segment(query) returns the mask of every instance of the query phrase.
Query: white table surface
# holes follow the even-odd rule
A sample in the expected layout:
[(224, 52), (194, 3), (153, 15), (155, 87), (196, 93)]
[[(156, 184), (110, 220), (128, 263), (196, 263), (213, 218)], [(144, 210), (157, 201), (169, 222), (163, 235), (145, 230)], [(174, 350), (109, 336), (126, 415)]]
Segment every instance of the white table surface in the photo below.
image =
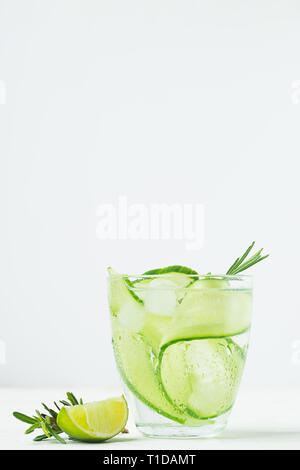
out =
[[(153, 450), (176, 449), (180, 450), (229, 449), (300, 449), (300, 387), (272, 388), (250, 388), (242, 387), (232, 413), (227, 429), (220, 437), (211, 439), (171, 439), (154, 439), (144, 438), (135, 428), (131, 414), (128, 423), (129, 434), (120, 435), (107, 442), (96, 444), (92, 444), (69, 441), (67, 445), (62, 445), (51, 439), (44, 442), (32, 442), (32, 435), (24, 435), (26, 424), (19, 421), (12, 417), (12, 411), (20, 411), (31, 415), (35, 408), (39, 408), (39, 403), (43, 401), (49, 404), (54, 400), (64, 398), (66, 389), (32, 389), (0, 388), (0, 449), (58, 449), (62, 450), (75, 449), (105, 450), (126, 449), (130, 450), (139, 449)], [(76, 394), (83, 395), (84, 401), (91, 401), (101, 399), (120, 394), (121, 390), (114, 388), (96, 388), (92, 389), (71, 390)]]

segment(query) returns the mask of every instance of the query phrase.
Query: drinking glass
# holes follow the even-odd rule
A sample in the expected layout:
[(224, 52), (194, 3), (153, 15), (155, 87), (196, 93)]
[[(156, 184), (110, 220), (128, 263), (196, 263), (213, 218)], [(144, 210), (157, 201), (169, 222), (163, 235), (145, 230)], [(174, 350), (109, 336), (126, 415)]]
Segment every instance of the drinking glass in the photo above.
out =
[(183, 278), (176, 273), (142, 276), (120, 275), (111, 271), (108, 280), (113, 346), (116, 363), (125, 388), (125, 392), (134, 415), (137, 428), (146, 436), (165, 438), (198, 438), (215, 436), (225, 428), (236, 397), (244, 366), (248, 347), (252, 305), (252, 281), (250, 276), (240, 275), (190, 275)]

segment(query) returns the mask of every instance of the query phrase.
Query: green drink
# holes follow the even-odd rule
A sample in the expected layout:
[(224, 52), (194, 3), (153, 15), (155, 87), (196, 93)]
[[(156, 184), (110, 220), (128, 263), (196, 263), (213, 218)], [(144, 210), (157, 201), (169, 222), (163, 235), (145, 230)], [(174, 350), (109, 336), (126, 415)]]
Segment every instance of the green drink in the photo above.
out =
[(184, 437), (197, 437), (214, 435), (223, 429), (234, 402), (240, 381), (246, 357), (250, 325), (252, 302), (251, 279), (247, 276), (238, 275), (220, 276), (201, 276), (194, 274), (174, 272), (136, 277), (120, 275), (109, 269), (109, 296), (114, 352), (120, 374), (134, 404), (137, 427), (147, 436)]

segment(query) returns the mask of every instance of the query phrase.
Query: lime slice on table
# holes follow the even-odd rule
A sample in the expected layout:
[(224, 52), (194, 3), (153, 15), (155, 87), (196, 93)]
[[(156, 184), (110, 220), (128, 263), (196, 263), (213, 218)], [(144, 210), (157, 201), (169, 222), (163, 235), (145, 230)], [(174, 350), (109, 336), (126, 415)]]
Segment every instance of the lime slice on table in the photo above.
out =
[(123, 430), (127, 422), (128, 416), (128, 407), (124, 396), (103, 400), (80, 405), (62, 407), (57, 417), (57, 424), (66, 434), (75, 439), (91, 442), (99, 442), (109, 439), (118, 434)]
[[(184, 289), (193, 283), (197, 277), (197, 272), (189, 268), (177, 265), (173, 265), (165, 268), (154, 269), (146, 272), (141, 276), (147, 276), (133, 282), (133, 285), (137, 294), (145, 303), (146, 307), (150, 306), (150, 312), (151, 310), (151, 303), (153, 306), (153, 298), (157, 297), (157, 290), (160, 290), (160, 284), (162, 288), (161, 291), (164, 291), (163, 287), (170, 287), (175, 289), (176, 298), (179, 303), (184, 294)], [(150, 301), (148, 305), (148, 300)]]

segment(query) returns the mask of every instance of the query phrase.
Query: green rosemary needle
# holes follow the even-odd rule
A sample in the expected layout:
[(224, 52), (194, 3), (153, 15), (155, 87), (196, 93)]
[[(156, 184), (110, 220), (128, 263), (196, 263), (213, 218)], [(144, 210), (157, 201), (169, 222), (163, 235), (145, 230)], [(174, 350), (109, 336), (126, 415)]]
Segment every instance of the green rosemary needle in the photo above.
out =
[(246, 259), (256, 242), (252, 242), (252, 243), (247, 249), (241, 257), (236, 259), (235, 261), (230, 267), (226, 273), (228, 275), (235, 275), (243, 271), (244, 271), (257, 263), (265, 259), (269, 256), (269, 254), (262, 256), (261, 255), (263, 249), (261, 249), (251, 257), (247, 259)]
[[(49, 413), (47, 414), (35, 409), (35, 416), (30, 416), (26, 415), (17, 411), (13, 412), (13, 416), (17, 419), (21, 421), (31, 425), (27, 430), (26, 428), (25, 434), (30, 434), (37, 429), (42, 429), (44, 434), (36, 436), (33, 440), (36, 441), (41, 441), (53, 437), (59, 442), (66, 445), (66, 441), (59, 435), (63, 432), (57, 424), (56, 420), (58, 413), (54, 410), (50, 408), (44, 403), (42, 403), (43, 408)], [(84, 404), (82, 398), (78, 400), (73, 393), (67, 392), (67, 400), (59, 400), (65, 406), (72, 406), (80, 404)], [(55, 407), (60, 411), (60, 408), (55, 401), (54, 403)]]

